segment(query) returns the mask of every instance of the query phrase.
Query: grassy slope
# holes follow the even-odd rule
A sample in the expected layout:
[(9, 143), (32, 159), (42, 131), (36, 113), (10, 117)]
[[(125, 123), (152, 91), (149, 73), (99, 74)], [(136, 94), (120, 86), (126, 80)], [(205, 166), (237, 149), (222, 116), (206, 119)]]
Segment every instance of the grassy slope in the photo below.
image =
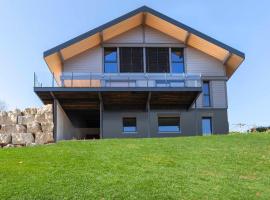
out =
[(130, 139), (87, 141), (77, 141), (61, 142), (53, 145), (15, 149), (0, 149), (0, 199), (134, 199), (270, 199), (270, 134), (241, 135), (179, 138), (147, 139)]

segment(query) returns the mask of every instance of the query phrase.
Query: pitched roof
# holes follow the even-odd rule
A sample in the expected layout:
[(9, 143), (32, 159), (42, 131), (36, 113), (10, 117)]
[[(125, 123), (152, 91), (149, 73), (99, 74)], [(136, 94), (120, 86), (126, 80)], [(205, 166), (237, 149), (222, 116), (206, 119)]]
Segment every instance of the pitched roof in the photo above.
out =
[(229, 78), (243, 61), (245, 57), (244, 53), (217, 40), (165, 15), (146, 6), (143, 6), (113, 20), (74, 38), (55, 47), (44, 52), (44, 58), (52, 72), (55, 64), (61, 62), (74, 56), (101, 43), (125, 32), (133, 28), (142, 24), (145, 24), (181, 41), (188, 45), (204, 52), (216, 58), (222, 62), (228, 67), (227, 71), (227, 75)]

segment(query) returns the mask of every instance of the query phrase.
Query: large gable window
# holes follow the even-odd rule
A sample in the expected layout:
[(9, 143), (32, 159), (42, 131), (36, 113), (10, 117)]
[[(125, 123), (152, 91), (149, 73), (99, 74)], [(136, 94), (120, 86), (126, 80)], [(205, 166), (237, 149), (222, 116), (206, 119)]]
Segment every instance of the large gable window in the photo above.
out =
[(143, 48), (141, 47), (121, 47), (120, 50), (120, 72), (144, 72), (143, 61)]
[(146, 48), (146, 68), (147, 72), (152, 73), (166, 73), (170, 72), (169, 57), (169, 48), (157, 47), (148, 47), (150, 48)]
[(171, 67), (172, 73), (184, 73), (185, 69), (184, 71), (184, 63), (183, 48), (172, 48), (171, 51)]
[(117, 48), (104, 48), (104, 72), (107, 73), (117, 73), (118, 71), (117, 54)]

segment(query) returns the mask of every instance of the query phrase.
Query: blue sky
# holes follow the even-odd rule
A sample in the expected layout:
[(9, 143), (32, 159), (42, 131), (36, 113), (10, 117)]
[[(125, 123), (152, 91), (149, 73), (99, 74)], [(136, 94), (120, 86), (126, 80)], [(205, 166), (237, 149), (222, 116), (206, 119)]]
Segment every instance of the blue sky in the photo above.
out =
[(252, 125), (270, 125), (270, 65), (269, 61), (270, 55), (270, 42), (269, 38), (270, 32), (270, 1), (240, 1), (231, 0), (221, 1), (210, 0), (200, 1), (168, 0), (160, 1), (156, 0), (150, 1), (123, 0), (107, 1), (103, 0), (89, 1), (46, 0), (42, 1), (30, 0), (0, 0), (0, 99), (6, 101), (9, 109), (22, 108), (33, 106), (40, 106), (41, 102), (33, 92), (33, 73), (36, 72), (43, 77), (48, 76), (49, 72), (43, 58), (44, 51), (89, 30), (141, 6), (146, 5), (219, 40), (246, 53), (246, 60), (228, 82), (229, 114), (229, 121), (232, 130), (236, 128), (232, 125), (240, 122)]

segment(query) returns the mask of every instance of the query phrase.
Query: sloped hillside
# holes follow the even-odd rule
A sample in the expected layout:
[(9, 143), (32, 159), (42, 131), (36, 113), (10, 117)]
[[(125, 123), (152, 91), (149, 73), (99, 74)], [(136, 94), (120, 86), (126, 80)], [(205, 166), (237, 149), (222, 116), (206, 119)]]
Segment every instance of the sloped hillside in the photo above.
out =
[(246, 135), (238, 135), (199, 137), (166, 138), (158, 139), (124, 139), (81, 141), (70, 141), (47, 145), (22, 148), (0, 149), (0, 199), (134, 199), (244, 199), (270, 199), (270, 134), (250, 134)]

